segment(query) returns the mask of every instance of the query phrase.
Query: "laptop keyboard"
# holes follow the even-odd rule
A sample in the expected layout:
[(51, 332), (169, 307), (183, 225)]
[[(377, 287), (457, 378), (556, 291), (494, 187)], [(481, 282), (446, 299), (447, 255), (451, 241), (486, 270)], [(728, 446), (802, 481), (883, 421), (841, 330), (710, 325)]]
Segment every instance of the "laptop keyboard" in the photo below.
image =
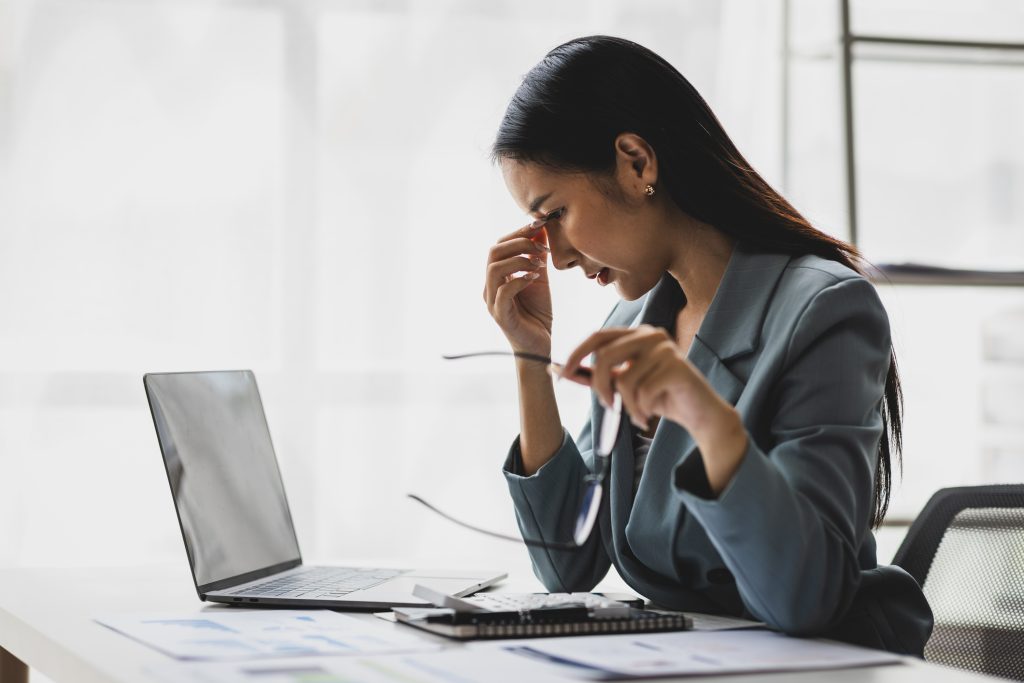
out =
[(352, 592), (372, 587), (397, 576), (404, 572), (392, 569), (323, 567), (310, 569), (274, 579), (233, 592), (230, 595), (268, 597), (318, 599), (339, 599)]

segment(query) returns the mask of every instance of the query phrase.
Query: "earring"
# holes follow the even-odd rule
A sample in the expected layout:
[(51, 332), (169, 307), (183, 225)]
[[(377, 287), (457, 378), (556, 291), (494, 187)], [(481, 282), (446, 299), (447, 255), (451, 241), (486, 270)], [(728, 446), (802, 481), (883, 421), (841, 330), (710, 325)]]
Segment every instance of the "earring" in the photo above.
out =
[(644, 188), (644, 192), (646, 196), (651, 197), (655, 195), (656, 190), (651, 184), (647, 184)]

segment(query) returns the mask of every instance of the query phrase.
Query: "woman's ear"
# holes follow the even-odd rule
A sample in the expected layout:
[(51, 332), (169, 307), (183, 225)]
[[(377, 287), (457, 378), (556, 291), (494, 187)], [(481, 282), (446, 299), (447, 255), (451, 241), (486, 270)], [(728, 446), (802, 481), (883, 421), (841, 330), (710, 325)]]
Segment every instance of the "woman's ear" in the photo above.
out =
[(622, 133), (615, 138), (616, 175), (622, 189), (631, 195), (640, 196), (644, 193), (644, 188), (648, 185), (655, 186), (657, 179), (657, 159), (653, 148), (641, 137), (634, 133)]

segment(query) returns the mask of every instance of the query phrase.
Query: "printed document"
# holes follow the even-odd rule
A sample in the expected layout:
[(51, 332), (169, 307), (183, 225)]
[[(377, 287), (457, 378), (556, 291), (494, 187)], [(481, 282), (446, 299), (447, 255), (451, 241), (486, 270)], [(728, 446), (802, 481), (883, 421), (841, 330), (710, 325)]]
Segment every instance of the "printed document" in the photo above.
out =
[(539, 661), (496, 650), (470, 650), (460, 648), (430, 653), (337, 658), (331, 657), (270, 660), (247, 662), (170, 663), (147, 671), (147, 681), (154, 683), (451, 683), (579, 683), (572, 675), (574, 668)]
[(739, 631), (669, 632), (665, 633), (608, 635), (521, 640), (471, 645), (476, 649), (497, 648), (537, 660), (575, 664), (612, 677), (639, 677), (836, 669), (887, 664), (901, 662), (899, 655), (828, 641), (794, 638), (766, 630), (744, 630)]
[(377, 621), (357, 618), (325, 610), (209, 610), (187, 614), (115, 615), (96, 618), (97, 622), (176, 658), (194, 660), (234, 660), (267, 657), (318, 655), (356, 655), (437, 650), (440, 646)]

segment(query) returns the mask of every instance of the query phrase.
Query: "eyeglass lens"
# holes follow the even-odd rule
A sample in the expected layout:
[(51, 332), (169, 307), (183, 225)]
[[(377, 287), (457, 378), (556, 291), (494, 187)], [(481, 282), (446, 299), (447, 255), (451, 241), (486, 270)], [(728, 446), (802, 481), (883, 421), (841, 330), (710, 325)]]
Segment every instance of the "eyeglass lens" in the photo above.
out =
[[(576, 520), (572, 543), (562, 542), (548, 542), (525, 538), (521, 539), (483, 529), (459, 520), (435, 507), (420, 497), (412, 494), (408, 496), (445, 518), (465, 528), (497, 538), (525, 543), (526, 545), (556, 549), (575, 550), (584, 545), (592, 532), (598, 515), (603, 494), (603, 482), (607, 479), (610, 457), (617, 438), (621, 421), (622, 405), (621, 396), (616, 392), (611, 407), (603, 411), (595, 453), (595, 473), (587, 477), (585, 488)], [(491, 355), (514, 355), (551, 364), (551, 360), (543, 356), (514, 352), (496, 351), (444, 356), (448, 360)]]

